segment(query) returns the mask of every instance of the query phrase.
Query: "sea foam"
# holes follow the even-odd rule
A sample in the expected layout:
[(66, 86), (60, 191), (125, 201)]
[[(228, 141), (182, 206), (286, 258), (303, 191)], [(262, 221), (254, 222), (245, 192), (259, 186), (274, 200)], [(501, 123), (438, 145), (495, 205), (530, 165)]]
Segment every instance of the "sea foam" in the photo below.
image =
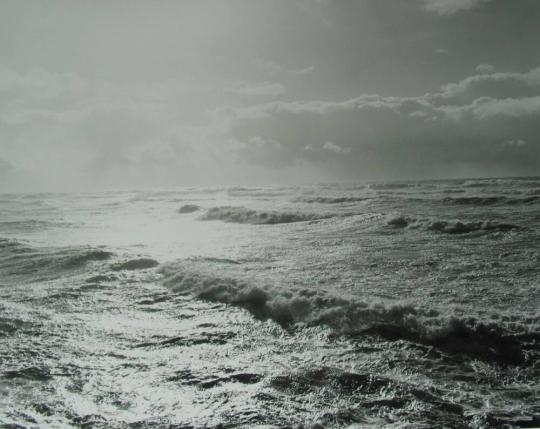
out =
[(435, 347), (453, 354), (461, 354), (488, 361), (518, 365), (525, 362), (526, 354), (522, 346), (522, 340), (531, 342), (540, 352), (540, 317), (535, 319), (531, 330), (531, 319), (527, 323), (484, 320), (479, 317), (464, 316), (463, 313), (435, 308), (426, 308), (410, 303), (401, 303), (365, 300), (351, 296), (338, 296), (323, 290), (300, 288), (293, 289), (270, 285), (258, 285), (246, 279), (218, 276), (199, 270), (190, 270), (188, 261), (181, 261), (161, 267), (164, 285), (176, 292), (189, 294), (200, 299), (237, 306), (247, 309), (258, 319), (270, 319), (283, 326), (292, 326), (298, 323), (331, 327), (336, 333), (350, 335), (375, 335), (391, 340), (406, 340)]

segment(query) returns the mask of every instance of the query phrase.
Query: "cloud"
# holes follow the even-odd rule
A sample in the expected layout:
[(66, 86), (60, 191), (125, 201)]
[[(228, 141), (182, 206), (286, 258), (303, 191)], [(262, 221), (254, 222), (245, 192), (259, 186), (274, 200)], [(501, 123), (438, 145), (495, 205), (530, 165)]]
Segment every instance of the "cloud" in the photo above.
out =
[(484, 119), (500, 117), (521, 118), (536, 117), (540, 116), (540, 96), (534, 97), (511, 98), (503, 99), (484, 98), (476, 100), (470, 108), (474, 115), (481, 119)]
[(481, 4), (491, 0), (424, 0), (424, 8), (427, 12), (434, 13), (440, 15), (451, 15), (457, 13), (461, 11), (468, 10), (477, 7)]
[(502, 72), (492, 73), (483, 73), (467, 77), (456, 83), (450, 83), (442, 86), (442, 92), (434, 94), (431, 98), (434, 103), (455, 104), (469, 104), (482, 97), (491, 97), (496, 99), (509, 98), (529, 97), (537, 95), (540, 95), (540, 68), (536, 68), (524, 73), (506, 73)]
[(517, 140), (510, 140), (506, 142), (507, 145), (511, 147), (520, 147), (526, 145), (526, 142), (523, 140), (519, 139)]
[[(347, 154), (340, 162), (340, 171), (336, 173), (340, 178), (386, 176), (391, 172), (397, 177), (424, 177), (460, 174), (514, 174), (533, 173), (540, 169), (540, 68), (523, 73), (483, 73), (467, 77), (457, 82), (443, 85), (439, 91), (413, 97), (401, 97), (363, 94), (357, 97), (341, 101), (324, 100), (276, 101), (233, 109), (229, 112), (232, 136), (241, 140), (247, 140), (255, 134), (261, 139), (279, 142), (281, 156), (299, 163), (305, 161), (321, 165), (330, 162), (324, 153)], [(526, 145), (515, 143), (509, 145), (521, 150), (502, 153), (500, 147), (510, 141), (527, 141)]]
[[(205, 184), (253, 181), (267, 182), (418, 177), (488, 174), (533, 174), (540, 170), (540, 68), (523, 73), (508, 72), (478, 73), (444, 85), (437, 91), (410, 97), (370, 94), (363, 94), (344, 100), (264, 100), (273, 96), (271, 83), (257, 84), (230, 82), (214, 87), (179, 81), (115, 84), (107, 81), (86, 79), (78, 75), (37, 70), (24, 74), (0, 68), (0, 165), (2, 187), (14, 189), (46, 186), (53, 189), (154, 186), (169, 184)], [(241, 90), (230, 94), (224, 90), (232, 88)]]
[(333, 152), (338, 153), (348, 153), (352, 150), (349, 148), (343, 148), (340, 146), (330, 141), (328, 141), (323, 144), (323, 149)]
[[(219, 100), (219, 88), (211, 88), (180, 81), (166, 81), (155, 83), (134, 83), (116, 84), (102, 80), (90, 80), (74, 74), (35, 70), (25, 74), (6, 69), (0, 69), (0, 141), (2, 156), (26, 174), (28, 187), (66, 190), (84, 188), (154, 186), (178, 183), (198, 183), (211, 182), (221, 175), (227, 175), (220, 163), (227, 155), (227, 150), (221, 143), (223, 125), (218, 117), (213, 117), (207, 105), (213, 105), (210, 95)], [(4, 186), (17, 188), (21, 182), (21, 175), (10, 174)]]
[(476, 67), (476, 71), (482, 73), (492, 73), (495, 71), (495, 67), (493, 65), (489, 64), (481, 64)]
[(306, 75), (311, 73), (315, 70), (314, 66), (310, 66), (301, 68), (287, 68), (281, 65), (274, 61), (268, 60), (259, 59), (252, 62), (254, 67), (259, 70), (267, 73), (273, 75), (283, 74), (294, 75)]
[(278, 83), (264, 82), (259, 83), (243, 82), (238, 82), (225, 87), (224, 91), (231, 94), (235, 94), (244, 96), (261, 97), (275, 97), (286, 92), (284, 86)]
[(449, 51), (447, 49), (443, 48), (437, 48), (435, 51), (436, 54), (441, 55), (445, 55), (449, 53)]

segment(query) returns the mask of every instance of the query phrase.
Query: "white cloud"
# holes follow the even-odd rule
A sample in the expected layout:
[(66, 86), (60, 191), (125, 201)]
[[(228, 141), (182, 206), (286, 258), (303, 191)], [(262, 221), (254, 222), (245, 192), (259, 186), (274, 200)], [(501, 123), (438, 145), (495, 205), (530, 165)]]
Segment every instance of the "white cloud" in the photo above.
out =
[(310, 66), (298, 68), (287, 68), (280, 64), (274, 61), (260, 59), (252, 62), (256, 69), (257, 69), (272, 75), (284, 74), (295, 75), (306, 75), (311, 73), (315, 70), (314, 66)]
[(441, 55), (445, 55), (449, 53), (449, 51), (447, 49), (443, 48), (437, 48), (435, 51), (436, 54)]
[(451, 15), (461, 11), (468, 10), (476, 7), (483, 3), (490, 1), (491, 0), (424, 0), (424, 7), (426, 11), (440, 15)]
[(225, 87), (224, 91), (231, 94), (235, 94), (244, 96), (259, 97), (275, 97), (286, 92), (284, 86), (278, 83), (266, 82), (257, 83), (245, 82), (238, 82)]
[(484, 97), (491, 97), (496, 99), (528, 97), (540, 95), (540, 68), (536, 68), (524, 73), (519, 73), (499, 72), (487, 74), (483, 73), (470, 76), (456, 83), (450, 83), (442, 86), (442, 91), (431, 95), (429, 100), (435, 104), (459, 105), (470, 104), (474, 101)]
[(523, 140), (519, 139), (517, 140), (510, 140), (506, 142), (507, 145), (513, 147), (520, 147), (526, 145), (526, 142)]
[[(307, 159), (311, 162), (323, 164), (332, 161), (322, 153), (351, 154), (342, 158), (341, 174), (364, 174), (369, 177), (390, 171), (403, 176), (420, 175), (433, 176), (445, 171), (451, 174), (452, 166), (467, 164), (489, 172), (502, 171), (522, 174), (540, 169), (540, 91), (539, 68), (525, 73), (500, 73), (472, 75), (458, 82), (443, 85), (439, 91), (414, 97), (399, 97), (364, 94), (348, 100), (277, 101), (233, 109), (230, 113), (232, 134), (241, 139), (249, 139), (254, 132), (263, 139), (272, 139), (280, 142), (280, 154), (298, 162)], [(523, 149), (510, 156), (495, 149), (500, 141), (517, 141), (514, 136), (517, 128), (523, 131), (522, 141), (532, 142), (526, 145), (514, 142), (513, 146)]]
[[(3, 69), (0, 73), (0, 139), (4, 187), (24, 183), (47, 183), (52, 188), (95, 186), (149, 186), (163, 184), (199, 184), (238, 180), (246, 176), (269, 180), (290, 178), (302, 171), (304, 181), (312, 170), (326, 178), (388, 177), (390, 173), (398, 176), (439, 175), (460, 163), (500, 166), (505, 171), (521, 173), (540, 169), (540, 68), (524, 73), (480, 73), (443, 86), (439, 91), (412, 97), (401, 97), (365, 94), (346, 100), (281, 100), (252, 104), (254, 95), (224, 98), (222, 88), (209, 88), (178, 81), (123, 85), (88, 79), (76, 75), (49, 73), (44, 70), (23, 74)], [(507, 151), (493, 150), (503, 143)], [(264, 174), (257, 171), (257, 165), (266, 170)], [(273, 92), (260, 90), (265, 97)]]
[(483, 73), (491, 73), (495, 72), (495, 68), (493, 65), (489, 64), (480, 64), (474, 69), (478, 72)]
[(540, 115), (540, 96), (534, 97), (513, 98), (503, 99), (499, 99), (485, 98), (477, 100), (469, 109), (478, 117), (483, 119), (495, 117), (502, 117), (521, 118), (534, 117)]
[(333, 152), (338, 153), (350, 153), (352, 149), (348, 148), (344, 148), (330, 141), (328, 141), (323, 144), (323, 149)]

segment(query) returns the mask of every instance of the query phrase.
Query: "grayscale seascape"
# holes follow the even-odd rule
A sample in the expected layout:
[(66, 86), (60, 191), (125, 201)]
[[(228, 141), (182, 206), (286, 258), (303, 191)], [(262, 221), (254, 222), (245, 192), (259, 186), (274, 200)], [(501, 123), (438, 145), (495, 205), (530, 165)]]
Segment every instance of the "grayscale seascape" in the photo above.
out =
[(0, 0), (0, 429), (540, 429), (540, 0)]
[(194, 188), (163, 191), (134, 191), (82, 194), (2, 194), (0, 201), (1, 336), (0, 341), (1, 413), (5, 427), (105, 427), (132, 428), (159, 427), (203, 428), (270, 427), (382, 427), (531, 427), (540, 410), (540, 317), (538, 313), (540, 266), (540, 179), (525, 178), (278, 187)]

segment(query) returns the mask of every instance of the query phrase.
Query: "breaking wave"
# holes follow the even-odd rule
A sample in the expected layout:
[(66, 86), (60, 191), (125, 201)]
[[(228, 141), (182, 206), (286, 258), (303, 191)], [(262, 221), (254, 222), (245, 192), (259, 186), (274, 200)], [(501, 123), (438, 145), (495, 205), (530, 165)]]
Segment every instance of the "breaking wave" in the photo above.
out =
[(11, 233), (18, 232), (27, 232), (38, 231), (51, 228), (58, 227), (64, 227), (69, 226), (69, 223), (60, 221), (56, 222), (52, 221), (40, 220), (29, 219), (27, 220), (0, 221), (0, 231), (3, 231)]
[(406, 340), (435, 347), (449, 353), (467, 356), (482, 360), (515, 365), (523, 364), (527, 358), (526, 350), (533, 348), (536, 352), (540, 351), (540, 317), (526, 319), (528, 323), (522, 323), (518, 320), (483, 320), (473, 317), (466, 317), (461, 314), (441, 311), (434, 308), (422, 308), (414, 305), (364, 301), (354, 297), (339, 297), (325, 291), (301, 288), (297, 289), (286, 289), (270, 285), (262, 286), (254, 285), (248, 280), (218, 276), (186, 268), (186, 260), (161, 267), (164, 285), (177, 292), (190, 294), (200, 299), (238, 306), (247, 309), (258, 319), (271, 319), (283, 326), (291, 326), (297, 323), (328, 326), (339, 334), (379, 336), (391, 340)]
[(417, 229), (421, 228), (426, 230), (449, 234), (465, 234), (473, 232), (506, 232), (511, 230), (520, 229), (520, 227), (516, 225), (508, 223), (500, 223), (489, 221), (468, 222), (422, 219), (417, 219), (402, 215), (391, 215), (387, 217), (386, 224), (398, 228), (404, 228)]
[(220, 220), (225, 222), (245, 224), (281, 224), (316, 220), (331, 217), (331, 215), (320, 215), (307, 213), (293, 212), (261, 211), (250, 209), (244, 207), (230, 206), (223, 206), (209, 209), (200, 219), (203, 220)]

